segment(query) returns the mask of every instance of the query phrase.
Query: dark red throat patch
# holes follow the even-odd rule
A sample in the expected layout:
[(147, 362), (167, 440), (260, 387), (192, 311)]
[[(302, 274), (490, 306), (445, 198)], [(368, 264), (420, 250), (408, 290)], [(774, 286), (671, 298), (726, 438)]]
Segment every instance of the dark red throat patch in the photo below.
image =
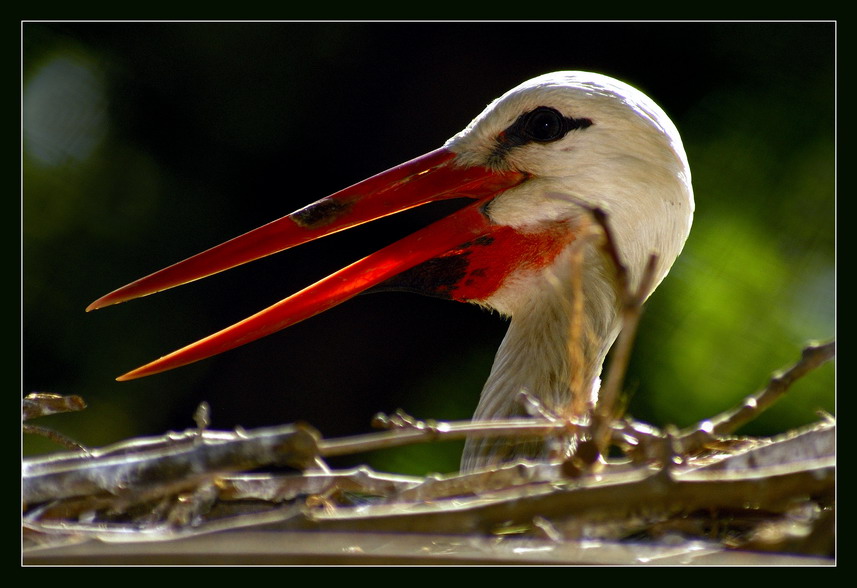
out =
[(494, 226), (486, 233), (453, 249), (442, 255), (424, 262), (388, 280), (379, 286), (376, 290), (401, 290), (465, 302), (486, 300), (499, 289), (507, 278), (521, 271), (539, 270), (548, 266), (566, 246), (574, 240), (574, 234), (566, 223), (556, 222), (546, 229), (538, 232), (524, 233), (505, 226)]

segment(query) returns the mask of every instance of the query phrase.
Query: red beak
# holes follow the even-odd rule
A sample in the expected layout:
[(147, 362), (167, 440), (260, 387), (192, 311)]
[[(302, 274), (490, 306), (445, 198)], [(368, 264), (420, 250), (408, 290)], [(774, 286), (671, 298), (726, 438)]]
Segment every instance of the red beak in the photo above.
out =
[(324, 311), (423, 262), (433, 259), (492, 231), (491, 223), (482, 211), (483, 205), (503, 191), (522, 182), (526, 176), (518, 172), (498, 172), (482, 167), (461, 167), (455, 164), (455, 154), (445, 149), (438, 149), (347, 188), (277, 220), (129, 284), (93, 302), (88, 311), (147, 295), (202, 278), (348, 228), (434, 201), (455, 198), (470, 198), (475, 202), (387, 247), (358, 261), (238, 323), (121, 376), (117, 380), (128, 380), (158, 373), (212, 356), (278, 331)]

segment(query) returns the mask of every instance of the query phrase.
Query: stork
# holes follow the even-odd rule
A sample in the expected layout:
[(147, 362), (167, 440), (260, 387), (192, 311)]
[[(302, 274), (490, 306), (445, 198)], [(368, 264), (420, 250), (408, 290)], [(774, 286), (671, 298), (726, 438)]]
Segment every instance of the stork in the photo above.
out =
[[(694, 205), (690, 171), (679, 134), (665, 112), (638, 89), (604, 75), (577, 71), (562, 71), (536, 77), (504, 93), (441, 148), (358, 183), (270, 223), (129, 284), (91, 303), (89, 311), (183, 284), (381, 217), (438, 200), (463, 197), (472, 203), (242, 321), (117, 378), (125, 380), (151, 375), (215, 355), (272, 333), (324, 311), (370, 288), (404, 289), (484, 306), (511, 319), (476, 408), (474, 419), (501, 419), (524, 414), (518, 396), (524, 390), (549, 410), (563, 415), (576, 394), (596, 395), (603, 362), (620, 329), (619, 302), (608, 261), (597, 240), (582, 238), (591, 230), (590, 210), (597, 207), (606, 213), (631, 286), (636, 287), (652, 254), (657, 259), (646, 296), (658, 286), (681, 251), (691, 228)], [(525, 455), (519, 443), (468, 439), (462, 460), (462, 470), (491, 466)], [(582, 308), (580, 354), (568, 354), (569, 307)], [(585, 384), (576, 391), (571, 380)]]

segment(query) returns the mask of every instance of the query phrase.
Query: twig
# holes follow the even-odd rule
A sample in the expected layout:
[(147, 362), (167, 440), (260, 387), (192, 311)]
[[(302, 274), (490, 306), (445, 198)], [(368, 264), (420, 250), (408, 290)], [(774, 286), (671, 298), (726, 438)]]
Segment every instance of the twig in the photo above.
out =
[(605, 380), (599, 393), (599, 398), (594, 411), (598, 423), (596, 432), (594, 437), (598, 447), (603, 453), (606, 449), (611, 422), (620, 417), (617, 409), (622, 388), (642, 313), (643, 304), (651, 286), (657, 259), (653, 254), (649, 259), (636, 293), (626, 292), (623, 296), (624, 303), (622, 309), (622, 329), (612, 349), (612, 356)]
[[(47, 393), (31, 393), (22, 399), (22, 420), (25, 421), (50, 415), (83, 410), (87, 407), (81, 396), (71, 395), (65, 396)], [(25, 423), (22, 427), (22, 434), (35, 434), (46, 438), (68, 449), (87, 452), (88, 450), (84, 445), (61, 433), (49, 428)]]
[(376, 472), (365, 465), (354, 469), (329, 472), (308, 471), (296, 474), (284, 474), (280, 475), (268, 473), (227, 475), (217, 481), (221, 499), (235, 501), (259, 500), (275, 503), (297, 499), (302, 496), (308, 496), (330, 493), (331, 489), (341, 493), (350, 493), (355, 495), (388, 497), (397, 496), (425, 483), (424, 478)]
[(604, 234), (604, 241), (602, 245), (604, 252), (608, 255), (615, 272), (616, 290), (623, 305), (628, 305), (627, 300), (630, 296), (630, 289), (628, 277), (628, 271), (618, 250), (612, 230), (609, 224), (608, 215), (603, 209), (581, 202), (578, 203), (587, 209), (595, 221), (601, 228)]
[(376, 414), (375, 423), (390, 422), (393, 430), (342, 438), (334, 440), (324, 440), (319, 442), (319, 453), (323, 458), (390, 448), (420, 442), (440, 440), (459, 440), (468, 437), (517, 436), (522, 437), (542, 437), (557, 433), (565, 432), (567, 425), (563, 422), (529, 418), (481, 421), (467, 421), (456, 423), (437, 421), (420, 421), (399, 412), (395, 418)]
[(654, 254), (650, 256), (636, 289), (632, 291), (627, 268), (623, 262), (609, 222), (608, 214), (602, 209), (574, 199), (574, 202), (588, 211), (603, 233), (602, 249), (610, 261), (614, 271), (615, 289), (620, 305), (622, 328), (618, 337), (612, 348), (610, 365), (599, 393), (597, 402), (592, 415), (593, 427), (591, 441), (584, 440), (578, 447), (578, 461), (582, 461), (582, 465), (593, 465), (597, 460), (597, 455), (605, 455), (610, 441), (612, 423), (621, 416), (619, 409), (619, 400), (642, 312), (643, 305), (651, 289), (655, 273), (657, 258)]
[(681, 431), (680, 435), (687, 446), (701, 446), (710, 437), (730, 434), (755, 418), (780, 398), (791, 386), (796, 381), (835, 357), (835, 341), (824, 344), (809, 343), (802, 351), (800, 360), (786, 370), (772, 375), (767, 386), (762, 390), (745, 398), (739, 405), (712, 418), (704, 420)]
[(193, 430), (183, 433), (129, 441), (85, 454), (66, 454), (26, 460), (23, 465), (22, 500), (26, 505), (75, 496), (97, 495), (101, 493), (120, 494), (145, 491), (174, 483), (195, 483), (202, 477), (272, 465), (308, 466), (317, 456), (318, 432), (305, 425), (266, 428), (251, 432), (228, 433)]
[(48, 428), (30, 424), (22, 424), (22, 432), (26, 434), (34, 434), (48, 439), (70, 450), (88, 452), (88, 448), (71, 438), (57, 431)]
[(72, 395), (65, 396), (47, 393), (32, 393), (23, 398), (22, 405), (22, 419), (25, 421), (40, 417), (67, 412), (79, 411), (85, 409), (86, 405), (84, 401), (80, 396)]
[[(587, 323), (584, 319), (585, 311), (583, 288), (583, 265), (585, 260), (584, 248), (600, 235), (591, 230), (585, 230), (570, 246), (570, 261), (572, 268), (570, 279), (571, 297), (561, 296), (568, 318), (567, 352), (570, 366), (586, 366), (589, 358), (585, 357), (587, 348), (585, 340), (592, 337), (592, 333), (588, 332)], [(584, 369), (572, 369), (570, 376), (570, 403), (562, 416), (572, 418), (588, 417), (591, 406), (591, 382), (584, 381)]]

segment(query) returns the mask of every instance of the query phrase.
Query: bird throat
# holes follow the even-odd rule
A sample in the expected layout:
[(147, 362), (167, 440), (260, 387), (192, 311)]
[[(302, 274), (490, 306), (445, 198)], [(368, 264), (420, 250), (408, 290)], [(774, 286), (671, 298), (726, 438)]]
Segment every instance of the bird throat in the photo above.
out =
[[(545, 414), (562, 418), (581, 417), (587, 413), (596, 397), (601, 369), (606, 355), (619, 331), (618, 304), (612, 284), (595, 260), (598, 252), (593, 251), (587, 263), (575, 266), (568, 263), (568, 256), (564, 255), (549, 269), (538, 276), (544, 283), (529, 290), (539, 293), (517, 305), (506, 335), (499, 349), (473, 418), (477, 421), (533, 416), (532, 407), (537, 404)], [(462, 463), (463, 469), (468, 470), (523, 458), (543, 459), (554, 449), (539, 442), (500, 438), (468, 438)], [(579, 271), (579, 287), (575, 287), (571, 274)]]
[(573, 240), (573, 235), (558, 221), (537, 232), (521, 232), (507, 226), (495, 226), (483, 235), (462, 244), (437, 257), (426, 261), (387, 280), (372, 290), (402, 290), (456, 301), (483, 303), (499, 290), (506, 281), (520, 272), (540, 270), (550, 265), (564, 248)]

